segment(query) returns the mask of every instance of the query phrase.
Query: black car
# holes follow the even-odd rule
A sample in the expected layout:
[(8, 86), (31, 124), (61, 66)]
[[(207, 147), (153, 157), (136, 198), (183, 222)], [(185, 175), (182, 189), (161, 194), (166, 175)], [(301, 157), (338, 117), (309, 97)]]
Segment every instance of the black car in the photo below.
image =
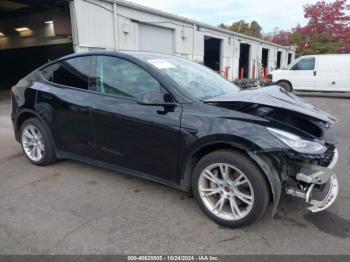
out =
[(272, 214), (276, 212), (282, 192), (306, 199), (309, 210), (316, 212), (326, 209), (334, 202), (338, 193), (338, 181), (332, 170), (337, 160), (336, 140), (329, 126), (337, 120), (278, 86), (268, 86), (253, 90), (242, 90), (206, 67), (185, 59), (163, 54), (139, 52), (91, 52), (67, 56), (42, 66), (21, 80), (12, 89), (12, 119), (16, 140), (20, 142), (27, 157), (32, 163), (40, 166), (50, 164), (59, 159), (71, 159), (151, 180), (186, 191), (191, 191), (206, 214), (218, 223), (230, 227), (240, 227), (254, 222), (264, 214), (269, 204), (272, 203)]

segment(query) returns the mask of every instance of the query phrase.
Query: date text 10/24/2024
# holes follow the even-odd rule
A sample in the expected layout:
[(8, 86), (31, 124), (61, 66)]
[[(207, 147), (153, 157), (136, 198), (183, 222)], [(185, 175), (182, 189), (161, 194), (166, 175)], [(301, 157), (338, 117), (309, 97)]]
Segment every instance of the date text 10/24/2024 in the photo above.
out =
[(147, 256), (129, 256), (127, 257), (128, 261), (219, 261), (219, 258), (215, 256), (205, 255), (194, 256), (188, 255), (190, 256), (173, 255), (159, 256), (145, 255)]

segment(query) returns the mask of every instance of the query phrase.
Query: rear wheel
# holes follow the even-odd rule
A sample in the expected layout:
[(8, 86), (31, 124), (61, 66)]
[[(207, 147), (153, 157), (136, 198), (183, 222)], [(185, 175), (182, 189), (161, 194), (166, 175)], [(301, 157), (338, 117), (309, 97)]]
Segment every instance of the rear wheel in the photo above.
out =
[(211, 218), (219, 224), (228, 227), (235, 228), (248, 225), (259, 219), (266, 211), (269, 202), (270, 192), (264, 175), (255, 164), (246, 156), (242, 153), (234, 151), (225, 150), (221, 150), (209, 154), (203, 157), (197, 164), (194, 171), (192, 184), (194, 195), (203, 211)]
[(286, 91), (291, 92), (292, 92), (292, 88), (291, 84), (285, 81), (280, 81), (282, 82), (278, 82), (278, 85), (284, 88)]
[(54, 148), (49, 137), (48, 132), (39, 120), (35, 118), (30, 118), (22, 124), (20, 133), (21, 135), (21, 142), (22, 148), (27, 157), (33, 164), (40, 165), (47, 165), (55, 161), (56, 159), (55, 155)]

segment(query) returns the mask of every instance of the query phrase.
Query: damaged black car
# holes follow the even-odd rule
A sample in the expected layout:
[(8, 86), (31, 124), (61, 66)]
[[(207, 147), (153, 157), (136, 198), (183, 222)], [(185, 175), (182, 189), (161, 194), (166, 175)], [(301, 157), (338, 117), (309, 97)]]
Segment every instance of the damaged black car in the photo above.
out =
[(250, 224), (262, 217), (270, 204), (273, 215), (277, 212), (281, 194), (288, 194), (305, 200), (305, 207), (312, 212), (319, 212), (331, 206), (338, 194), (338, 180), (333, 170), (338, 158), (335, 139), (330, 127), (337, 119), (278, 86), (268, 86), (253, 90), (242, 90), (206, 67), (186, 59), (163, 54), (139, 52), (90, 52), (67, 56), (42, 66), (18, 82), (12, 89), (12, 119), (16, 140), (20, 143), (27, 158), (34, 164), (41, 166), (48, 165), (60, 159), (72, 159), (127, 174), (147, 179), (193, 193), (199, 205), (210, 218), (224, 226), (235, 228)]

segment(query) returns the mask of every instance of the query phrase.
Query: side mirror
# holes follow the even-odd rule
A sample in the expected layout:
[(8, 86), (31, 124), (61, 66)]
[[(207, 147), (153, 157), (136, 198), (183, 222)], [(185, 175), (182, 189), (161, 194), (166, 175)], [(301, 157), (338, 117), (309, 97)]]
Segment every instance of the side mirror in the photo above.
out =
[(150, 91), (148, 92), (143, 93), (138, 97), (137, 102), (137, 103), (142, 105), (157, 106), (174, 106), (178, 105), (176, 103), (172, 101), (172, 99), (169, 94), (162, 94), (158, 91)]

